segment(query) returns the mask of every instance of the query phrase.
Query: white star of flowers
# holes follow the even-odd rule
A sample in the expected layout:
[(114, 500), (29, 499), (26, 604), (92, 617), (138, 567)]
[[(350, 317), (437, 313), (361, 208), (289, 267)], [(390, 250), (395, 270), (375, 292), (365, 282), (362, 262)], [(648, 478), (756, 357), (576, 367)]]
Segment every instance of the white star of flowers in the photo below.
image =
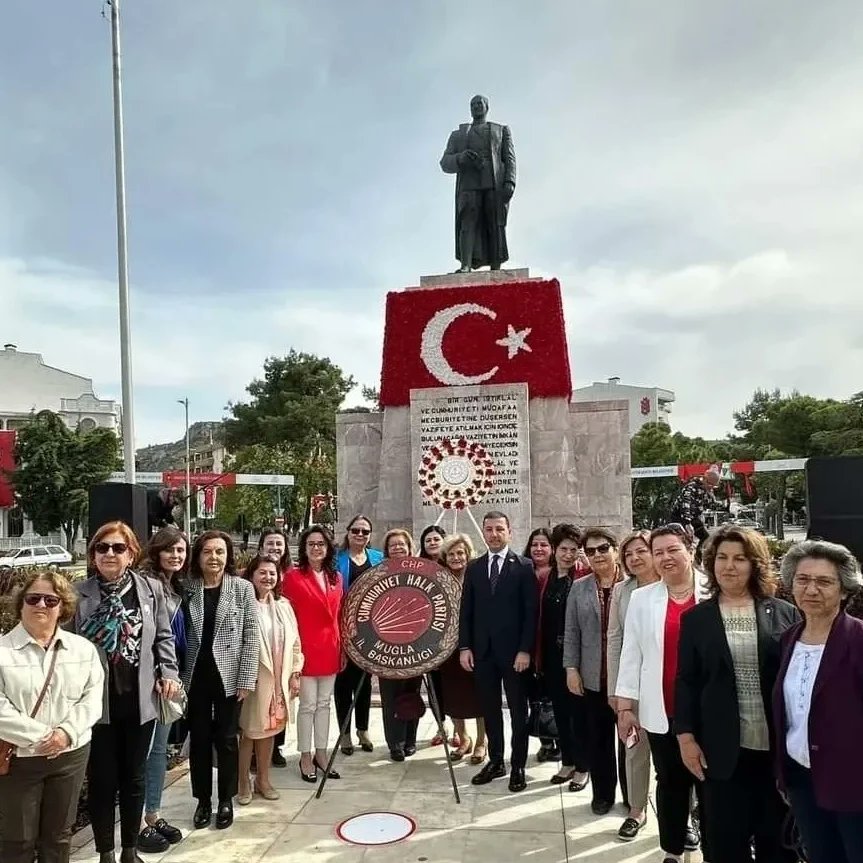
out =
[(533, 329), (527, 328), (517, 331), (510, 323), (507, 329), (507, 336), (503, 338), (496, 340), (496, 344), (507, 348), (509, 360), (513, 359), (519, 351), (532, 352), (532, 348), (526, 343), (526, 339), (530, 334)]

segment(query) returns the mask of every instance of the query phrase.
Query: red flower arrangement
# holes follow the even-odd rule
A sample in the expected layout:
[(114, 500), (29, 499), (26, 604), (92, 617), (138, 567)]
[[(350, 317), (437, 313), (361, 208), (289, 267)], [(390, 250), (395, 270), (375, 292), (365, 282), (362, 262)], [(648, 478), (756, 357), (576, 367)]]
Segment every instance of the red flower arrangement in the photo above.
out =
[(439, 444), (431, 446), (423, 457), (417, 471), (417, 480), (424, 496), (436, 505), (446, 509), (464, 510), (477, 505), (494, 485), (495, 470), (493, 461), (483, 446), (462, 437), (454, 442), (448, 438), (442, 439)]
[(486, 383), (493, 384), (527, 383), (530, 397), (569, 397), (572, 388), (560, 287), (557, 280), (536, 280), (478, 286), (443, 288), (390, 293), (387, 297), (380, 402), (384, 406), (409, 405), (411, 389)]

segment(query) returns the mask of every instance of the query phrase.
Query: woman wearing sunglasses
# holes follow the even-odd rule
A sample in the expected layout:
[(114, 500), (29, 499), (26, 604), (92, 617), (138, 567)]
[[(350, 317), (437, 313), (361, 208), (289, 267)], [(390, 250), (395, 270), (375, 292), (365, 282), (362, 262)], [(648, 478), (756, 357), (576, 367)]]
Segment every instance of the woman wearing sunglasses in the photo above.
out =
[[(345, 667), (337, 676), (334, 693), (337, 718), (340, 729), (346, 720), (352, 700), (356, 692), (354, 717), (359, 745), (364, 752), (372, 752), (375, 748), (368, 734), (371, 699), (371, 682), (369, 677), (348, 658)], [(373, 527), (369, 518), (361, 514), (353, 517), (348, 524), (345, 536), (336, 558), (336, 567), (341, 576), (344, 594), (359, 576), (383, 561), (383, 553), (370, 546)], [(349, 726), (340, 741), (342, 754), (351, 755), (355, 752)], [(357, 688), (362, 680), (364, 684), (357, 694)]]
[(137, 848), (145, 794), (145, 767), (159, 712), (159, 695), (171, 699), (179, 689), (179, 674), (168, 608), (161, 582), (131, 570), (140, 553), (140, 546), (130, 526), (117, 520), (101, 526), (87, 546), (90, 577), (78, 586), (79, 599), (73, 629), (96, 645), (107, 676), (101, 721), (94, 729), (88, 771), (88, 806), (95, 843), (101, 863), (114, 863), (115, 802), (119, 794), (121, 849), (121, 863), (138, 863)]
[(78, 598), (66, 578), (58, 573), (38, 571), (28, 575), (13, 600), (17, 625), (0, 639), (0, 739), (18, 747), (8, 764), (8, 774), (0, 779), (0, 859), (5, 863), (32, 863), (35, 857), (50, 863), (69, 863), (69, 842), (90, 750), (91, 728), (101, 718), (104, 675), (98, 653), (89, 641), (59, 628), (73, 617)]
[(618, 541), (614, 534), (605, 528), (593, 527), (582, 532), (583, 550), (592, 567), (592, 574), (574, 581), (567, 600), (565, 629), (563, 644), (563, 664), (566, 670), (566, 683), (570, 693), (581, 697), (592, 791), (592, 812), (597, 815), (606, 815), (614, 805), (619, 775), (625, 792), (625, 770), (617, 765), (616, 717), (608, 702), (607, 641), (613, 587), (624, 578), (618, 555)]

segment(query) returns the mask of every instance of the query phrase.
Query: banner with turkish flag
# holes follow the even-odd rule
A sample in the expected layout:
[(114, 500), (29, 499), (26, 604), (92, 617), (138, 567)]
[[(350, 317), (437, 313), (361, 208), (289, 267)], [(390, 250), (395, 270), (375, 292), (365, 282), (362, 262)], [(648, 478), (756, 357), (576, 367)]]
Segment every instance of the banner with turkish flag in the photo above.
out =
[(15, 431), (0, 431), (0, 508), (10, 507), (14, 506), (14, 490), (5, 472), (14, 471), (15, 465), (14, 455), (15, 437)]
[(572, 387), (559, 281), (553, 279), (501, 283), (489, 285), (412, 290), (387, 294), (380, 400), (382, 406), (409, 405), (411, 389), (462, 385), (528, 383), (529, 397), (570, 397)]

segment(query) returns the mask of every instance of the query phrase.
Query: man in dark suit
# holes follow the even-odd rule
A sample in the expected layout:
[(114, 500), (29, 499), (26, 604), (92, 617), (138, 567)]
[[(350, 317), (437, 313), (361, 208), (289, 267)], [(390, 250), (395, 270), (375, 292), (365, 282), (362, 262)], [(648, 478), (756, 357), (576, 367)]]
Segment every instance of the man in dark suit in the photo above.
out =
[(463, 668), (475, 674), (489, 741), (490, 760), (471, 782), (480, 786), (505, 775), (501, 683), (505, 691), (512, 722), (510, 791), (517, 792), (526, 789), (525, 768), (528, 746), (528, 705), (525, 673), (529, 666), (536, 633), (539, 596), (537, 583), (531, 561), (510, 551), (511, 531), (507, 515), (493, 510), (484, 516), (482, 528), (488, 552), (470, 563), (465, 573), (460, 616), (460, 662)]

